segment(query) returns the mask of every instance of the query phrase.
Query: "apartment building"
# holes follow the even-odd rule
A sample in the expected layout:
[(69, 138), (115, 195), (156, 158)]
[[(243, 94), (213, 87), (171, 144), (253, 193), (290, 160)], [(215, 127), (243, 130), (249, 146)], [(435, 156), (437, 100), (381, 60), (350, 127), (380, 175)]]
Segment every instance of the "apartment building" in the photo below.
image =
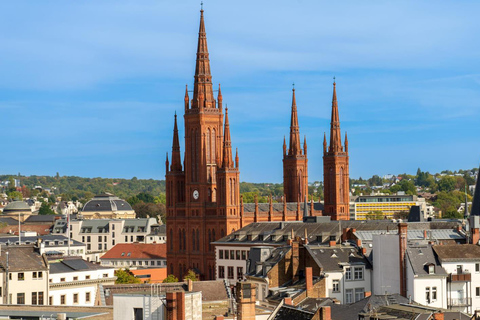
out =
[(46, 305), (49, 292), (48, 282), (49, 274), (48, 262), (45, 255), (40, 253), (38, 248), (32, 245), (17, 246), (13, 245), (6, 247), (2, 247), (0, 251), (0, 295), (2, 304), (27, 305)]
[[(78, 219), (70, 221), (70, 237), (75, 240), (86, 244), (87, 260), (99, 262), (102, 255), (117, 244), (124, 243), (153, 243), (163, 243), (167, 240), (165, 234), (154, 230), (161, 227), (155, 218), (144, 218), (142, 219), (98, 219), (82, 220)], [(66, 219), (57, 220), (52, 232), (54, 234), (60, 234), (67, 235), (67, 223)]]
[(409, 213), (411, 206), (420, 206), (420, 210), (426, 215), (426, 204), (425, 199), (412, 195), (405, 194), (404, 192), (399, 192), (396, 194), (388, 195), (380, 194), (355, 196), (350, 199), (351, 202), (350, 211), (351, 220), (368, 220), (368, 214), (371, 212), (380, 211), (385, 219), (393, 219), (395, 214), (401, 212)]
[(152, 268), (167, 267), (166, 252), (166, 244), (156, 244), (134, 243), (125, 243), (123, 244), (118, 244), (104, 254), (100, 259), (101, 265), (111, 267), (116, 269), (123, 268), (137, 269), (138, 268)]
[(114, 268), (101, 266), (84, 260), (79, 258), (75, 257), (49, 261), (50, 268), (49, 279), (49, 287), (48, 304), (58, 306), (64, 305), (73, 306), (94, 306), (96, 301), (101, 298), (97, 295), (100, 291), (100, 285), (113, 285), (116, 279), (114, 272)]

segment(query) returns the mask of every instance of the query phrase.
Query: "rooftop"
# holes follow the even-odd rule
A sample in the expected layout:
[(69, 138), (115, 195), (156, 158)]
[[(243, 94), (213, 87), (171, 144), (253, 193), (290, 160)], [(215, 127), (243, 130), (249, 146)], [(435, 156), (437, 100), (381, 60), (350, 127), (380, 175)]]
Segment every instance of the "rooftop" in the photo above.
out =
[(155, 244), (133, 243), (126, 243), (122, 244), (118, 244), (105, 253), (101, 258), (101, 260), (112, 259), (166, 259), (166, 251), (167, 249), (166, 244)]

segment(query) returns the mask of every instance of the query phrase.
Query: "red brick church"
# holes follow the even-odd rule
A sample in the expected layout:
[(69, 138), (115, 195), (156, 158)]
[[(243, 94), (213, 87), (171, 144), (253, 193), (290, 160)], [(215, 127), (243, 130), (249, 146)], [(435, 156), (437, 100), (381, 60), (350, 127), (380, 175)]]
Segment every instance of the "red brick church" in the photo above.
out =
[(284, 180), (284, 203), (273, 203), (272, 199), (267, 203), (243, 203), (239, 186), (239, 160), (238, 151), (233, 155), (233, 151), (228, 118), (228, 108), (223, 109), (221, 88), (219, 84), (216, 98), (214, 94), (205, 27), (204, 12), (201, 10), (193, 91), (193, 95), (190, 100), (188, 87), (185, 91), (184, 129), (185, 141), (184, 157), (182, 162), (176, 113), (174, 119), (173, 142), (171, 160), (166, 159), (167, 235), (168, 240), (167, 253), (168, 273), (182, 278), (188, 269), (194, 269), (204, 280), (215, 279), (215, 251), (210, 243), (253, 222), (262, 221), (295, 221), (309, 215), (328, 215), (335, 219), (349, 219), (349, 187), (348, 142), (345, 136), (344, 148), (341, 141), (338, 109), (334, 83), (334, 89), (329, 147), (324, 143), (324, 183), (325, 203), (307, 203), (308, 191), (308, 165), (306, 137), (301, 147), (300, 135), (294, 89), (292, 100), (289, 148), (284, 138), (283, 154)]

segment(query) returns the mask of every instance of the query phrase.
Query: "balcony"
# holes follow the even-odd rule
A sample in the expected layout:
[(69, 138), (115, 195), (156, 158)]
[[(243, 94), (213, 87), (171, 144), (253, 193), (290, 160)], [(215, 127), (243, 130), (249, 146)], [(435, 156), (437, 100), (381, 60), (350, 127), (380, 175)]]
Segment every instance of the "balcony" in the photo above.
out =
[(470, 282), (471, 280), (471, 274), (469, 273), (463, 272), (461, 273), (453, 273), (449, 274), (448, 281), (451, 282)]
[(472, 299), (470, 298), (449, 298), (448, 301), (448, 307), (467, 307), (472, 305)]

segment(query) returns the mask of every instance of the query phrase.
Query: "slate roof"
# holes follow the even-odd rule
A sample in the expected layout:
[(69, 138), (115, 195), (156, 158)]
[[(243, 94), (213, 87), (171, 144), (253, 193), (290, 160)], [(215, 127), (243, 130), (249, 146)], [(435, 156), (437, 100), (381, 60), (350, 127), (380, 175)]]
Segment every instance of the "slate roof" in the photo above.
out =
[(86, 203), (81, 212), (87, 212), (122, 211), (129, 211), (133, 210), (129, 203), (111, 194), (107, 194), (97, 195), (91, 200)]
[(282, 305), (279, 309), (275, 314), (273, 318), (269, 318), (269, 319), (274, 320), (308, 320), (312, 319), (315, 313), (310, 311), (306, 310), (299, 309), (293, 306), (287, 305)]
[(4, 217), (0, 218), (0, 223), (4, 223), (8, 225), (14, 225), (18, 226), (18, 220), (14, 219), (10, 217)]
[(57, 215), (30, 215), (25, 221), (25, 223), (36, 223), (40, 222), (45, 223), (52, 223), (52, 224), (60, 217)]
[[(261, 277), (266, 276), (267, 272), (271, 270), (276, 264), (280, 262), (283, 257), (291, 250), (291, 246), (285, 246), (276, 248), (271, 251), (267, 259), (262, 262), (260, 257), (250, 256), (247, 265), (247, 270), (248, 274), (257, 277)], [(257, 270), (257, 265), (263, 266)]]
[[(264, 244), (277, 245), (285, 245), (293, 230), (295, 235), (303, 237), (306, 229), (309, 243), (324, 243), (329, 241), (330, 235), (335, 235), (338, 240), (344, 228), (349, 228), (356, 229), (356, 232), (364, 231), (375, 232), (385, 232), (390, 229), (393, 232), (398, 229), (398, 223), (387, 220), (378, 220), (358, 221), (350, 220), (348, 221), (308, 222), (295, 221), (293, 222), (254, 222), (214, 242), (214, 244), (233, 244), (260, 245)], [(408, 223), (408, 230), (413, 231), (412, 235), (416, 235), (415, 231), (422, 232), (423, 235), (423, 230), (453, 229), (462, 224), (459, 220), (449, 220), (445, 221), (415, 222)]]
[[(55, 246), (59, 246), (68, 245), (68, 238), (62, 235), (56, 235), (52, 234), (50, 235), (21, 237), (22, 244), (35, 244), (39, 238), (40, 238), (46, 247)], [(7, 236), (5, 237), (0, 237), (0, 244), (4, 245), (13, 244), (18, 244), (18, 236)], [(70, 239), (71, 243), (69, 244), (72, 246), (86, 246), (83, 243), (72, 239)], [(59, 243), (63, 242), (63, 244)]]
[[(442, 276), (447, 276), (447, 272), (445, 270), (440, 264), (438, 260), (435, 255), (431, 245), (427, 244), (428, 245), (416, 245), (408, 246), (406, 252), (408, 259), (413, 271), (415, 276), (421, 277)], [(435, 266), (434, 274), (428, 274), (428, 264), (434, 264)]]
[(22, 212), (23, 211), (30, 211), (31, 213), (31, 209), (29, 205), (24, 201), (13, 201), (4, 207), (3, 211), (4, 215), (6, 213), (14, 213), (18, 211)]
[(7, 248), (2, 248), (2, 253), (0, 256), (0, 268), (6, 271), (7, 261), (7, 256), (6, 252), (8, 252), (9, 263), (8, 266), (10, 271), (27, 271), (48, 270), (47, 262), (45, 258), (41, 255), (38, 252), (33, 246), (27, 245), (21, 246), (10, 246)]
[[(427, 230), (427, 239), (442, 240), (465, 240), (465, 235), (455, 229), (433, 229), (431, 230)], [(357, 237), (363, 241), (373, 241), (373, 235), (382, 234), (386, 234), (385, 230), (375, 230), (363, 231), (361, 230), (354, 233)], [(413, 230), (407, 230), (407, 239), (412, 241), (417, 240), (424, 240), (424, 230), (415, 229)], [(393, 230), (389, 230), (387, 234), (398, 234), (398, 228)]]
[(346, 264), (351, 265), (365, 265), (369, 270), (372, 266), (366, 257), (359, 253), (358, 249), (350, 246), (336, 246), (332, 247), (318, 246), (306, 245), (307, 250), (320, 268), (327, 272), (329, 271), (333, 272), (342, 270), (342, 265)]
[(460, 245), (451, 245), (433, 246), (433, 249), (437, 255), (440, 262), (469, 261), (480, 261), (480, 246), (475, 244), (464, 244)]
[(166, 225), (164, 224), (153, 227), (152, 225), (150, 236), (151, 235), (166, 236)]
[(70, 272), (85, 271), (91, 270), (112, 269), (110, 268), (101, 266), (97, 264), (92, 263), (79, 258), (66, 258), (62, 260), (50, 261), (50, 274), (66, 273)]
[(210, 281), (193, 281), (193, 290), (194, 292), (198, 291), (202, 292), (202, 301), (220, 301), (227, 300), (228, 298), (227, 285), (225, 281), (219, 280), (212, 280)]
[(130, 260), (135, 259), (166, 259), (166, 254), (167, 248), (165, 243), (161, 244), (130, 243), (124, 243), (122, 244), (117, 244), (103, 255), (100, 259), (102, 260), (111, 259), (126, 259)]

